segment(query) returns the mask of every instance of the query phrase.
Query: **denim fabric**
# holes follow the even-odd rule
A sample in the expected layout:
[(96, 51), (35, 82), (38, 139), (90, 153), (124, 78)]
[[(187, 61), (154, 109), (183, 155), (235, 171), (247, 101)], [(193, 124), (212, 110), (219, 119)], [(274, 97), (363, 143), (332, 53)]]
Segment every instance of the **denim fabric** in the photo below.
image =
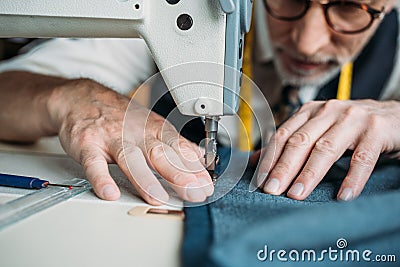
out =
[[(375, 170), (368, 182), (361, 196), (356, 200), (349, 202), (337, 202), (335, 198), (348, 166), (349, 158), (342, 158), (335, 165), (321, 183), (305, 201), (292, 200), (284, 196), (274, 196), (265, 194), (259, 191), (249, 192), (249, 183), (254, 171), (248, 169), (234, 189), (221, 199), (205, 207), (185, 209), (186, 215), (192, 222), (186, 220), (185, 229), (185, 238), (183, 246), (183, 266), (317, 266), (400, 266), (400, 168), (399, 161), (393, 161), (389, 163), (381, 163)], [(346, 239), (348, 246), (342, 250), (344, 254), (347, 249), (359, 249), (361, 253), (367, 248), (373, 252), (372, 256), (378, 254), (395, 254), (397, 263), (358, 262), (354, 261), (332, 261), (326, 256), (324, 262), (296, 261), (284, 262), (277, 260), (276, 252), (273, 260), (259, 261), (256, 253), (267, 245), (269, 252), (273, 249), (277, 251), (282, 249), (288, 251), (295, 249), (299, 251), (314, 249), (319, 257), (321, 251), (328, 248), (337, 249), (336, 241), (341, 238)], [(208, 229), (203, 229), (193, 221), (206, 221)], [(220, 151), (222, 165), (226, 164), (225, 159), (228, 151)], [(196, 249), (192, 246), (194, 241), (198, 240), (201, 234), (202, 242), (196, 244)], [(200, 251), (202, 256), (195, 257)], [(191, 261), (196, 258), (196, 262)]]

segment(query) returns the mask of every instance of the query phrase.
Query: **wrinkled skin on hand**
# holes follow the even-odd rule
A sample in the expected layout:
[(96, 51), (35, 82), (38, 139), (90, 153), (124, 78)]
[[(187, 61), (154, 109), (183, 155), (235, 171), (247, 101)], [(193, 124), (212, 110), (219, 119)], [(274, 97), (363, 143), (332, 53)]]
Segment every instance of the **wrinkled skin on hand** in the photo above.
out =
[(287, 191), (287, 196), (294, 199), (303, 200), (308, 196), (321, 181), (330, 168), (343, 154), (348, 149), (353, 151), (350, 167), (338, 193), (338, 199), (346, 201), (353, 199), (360, 195), (372, 172), (380, 155), (389, 152), (398, 152), (400, 148), (400, 101), (384, 101), (364, 100), (348, 101), (331, 100), (327, 101), (314, 101), (306, 104), (280, 127), (272, 137), (263, 151), (254, 154), (252, 161), (262, 154), (258, 175), (258, 185), (268, 194), (279, 195)]
[[(119, 166), (144, 199), (150, 204), (157, 205), (167, 202), (169, 197), (153, 173), (150, 166), (166, 180), (182, 199), (193, 202), (201, 202), (213, 193), (213, 185), (208, 173), (203, 166), (200, 160), (203, 156), (199, 147), (180, 136), (173, 126), (168, 123), (164, 118), (135, 103), (130, 104), (130, 99), (106, 88), (90, 80), (83, 79), (61, 86), (55, 91), (49, 104), (50, 114), (54, 114), (52, 119), (58, 126), (61, 143), (66, 152), (84, 167), (85, 173), (95, 192), (101, 198), (107, 200), (117, 200), (121, 193), (109, 173), (108, 164), (115, 163)], [(125, 139), (123, 143), (123, 126), (125, 114), (131, 119), (125, 127)]]

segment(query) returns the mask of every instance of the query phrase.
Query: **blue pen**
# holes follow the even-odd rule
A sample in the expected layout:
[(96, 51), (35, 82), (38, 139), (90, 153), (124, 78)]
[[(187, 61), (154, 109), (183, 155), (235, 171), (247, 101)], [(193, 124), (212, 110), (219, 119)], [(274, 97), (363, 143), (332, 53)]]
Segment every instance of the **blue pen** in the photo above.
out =
[(75, 187), (81, 187), (79, 186), (75, 186), (59, 184), (52, 184), (48, 181), (33, 177), (21, 176), (6, 174), (1, 174), (0, 172), (0, 186), (14, 187), (18, 188), (31, 189), (39, 189), (44, 188), (48, 186), (53, 186), (66, 187), (70, 189), (74, 188)]

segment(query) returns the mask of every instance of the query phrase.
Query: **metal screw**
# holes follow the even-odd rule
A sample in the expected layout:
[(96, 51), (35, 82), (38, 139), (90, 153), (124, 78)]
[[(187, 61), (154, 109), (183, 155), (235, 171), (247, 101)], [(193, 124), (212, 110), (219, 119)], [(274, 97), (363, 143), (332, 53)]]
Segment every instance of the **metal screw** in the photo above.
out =
[(189, 30), (193, 25), (193, 20), (191, 16), (187, 14), (181, 14), (177, 19), (177, 24), (178, 28), (184, 31)]

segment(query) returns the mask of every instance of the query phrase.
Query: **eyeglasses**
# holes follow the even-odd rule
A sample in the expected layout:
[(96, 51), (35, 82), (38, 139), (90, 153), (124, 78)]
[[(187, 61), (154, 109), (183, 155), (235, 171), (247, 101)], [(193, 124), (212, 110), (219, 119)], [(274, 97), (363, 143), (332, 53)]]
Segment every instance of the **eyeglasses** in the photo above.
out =
[[(376, 10), (365, 4), (349, 1), (345, 1), (314, 1), (320, 3), (323, 8), (326, 21), (329, 26), (336, 32), (347, 34), (354, 34), (362, 32), (368, 29), (373, 23), (375, 19), (381, 19), (385, 16), (384, 7), (380, 10)], [(271, 16), (277, 19), (287, 21), (292, 21), (300, 19), (305, 15), (312, 4), (313, 0), (263, 0), (267, 10)]]

